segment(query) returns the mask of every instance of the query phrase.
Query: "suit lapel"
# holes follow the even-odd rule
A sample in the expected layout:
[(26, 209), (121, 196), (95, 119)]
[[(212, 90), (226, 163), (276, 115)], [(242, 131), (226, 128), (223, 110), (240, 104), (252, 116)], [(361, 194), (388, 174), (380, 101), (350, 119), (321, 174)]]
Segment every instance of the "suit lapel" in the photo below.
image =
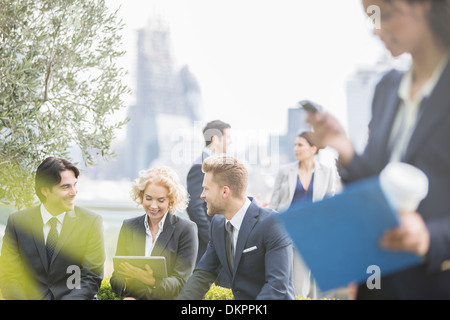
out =
[(401, 73), (392, 85), (392, 90), (385, 92), (384, 101), (381, 103), (384, 104), (383, 109), (381, 115), (381, 119), (379, 123), (385, 124), (385, 130), (375, 130), (369, 134), (373, 134), (373, 138), (372, 140), (373, 144), (376, 144), (375, 150), (380, 150), (384, 153), (375, 156), (383, 158), (383, 167), (387, 162), (390, 154), (388, 146), (391, 133), (392, 129), (396, 116), (400, 103), (400, 99), (398, 95), (398, 90), (402, 77)]
[(425, 99), (420, 106), (421, 117), (418, 119), (418, 123), (412, 135), (407, 149), (404, 158), (404, 162), (412, 161), (414, 156), (429, 136), (431, 134), (435, 131), (435, 128), (439, 127), (443, 121), (445, 121), (450, 111), (450, 96), (447, 94), (450, 87), (450, 62), (449, 62), (443, 72), (439, 81), (428, 99)]
[(299, 163), (297, 160), (289, 169), (288, 175), (289, 183), (289, 198), (291, 202), (293, 198), (297, 184), (298, 174), (298, 167)]
[(31, 216), (30, 226), (34, 243), (39, 254), (40, 258), (45, 270), (48, 271), (48, 263), (46, 250), (43, 232), (43, 223), (40, 211), (40, 206), (37, 206), (33, 212)]
[(62, 248), (71, 236), (74, 230), (76, 229), (75, 226), (78, 220), (78, 216), (74, 210), (66, 213), (63, 223), (60, 235), (59, 235), (57, 243), (51, 261), (52, 262), (54, 261), (56, 257), (60, 252)]
[(152, 251), (151, 255), (154, 256), (161, 256), (165, 248), (170, 240), (175, 229), (174, 225), (177, 221), (177, 217), (170, 213), (167, 213), (168, 216), (166, 218), (165, 223), (164, 221), (163, 231), (159, 236)]
[(132, 233), (132, 246), (134, 254), (131, 255), (141, 256), (144, 256), (145, 254), (146, 232), (145, 229), (144, 220), (147, 216), (147, 214), (144, 214), (141, 218), (136, 220), (136, 224), (133, 225), (129, 231), (130, 232)]
[(259, 215), (258, 207), (252, 202), (247, 210), (245, 215), (238, 235), (235, 253), (234, 266), (234, 274), (238, 268), (241, 257), (248, 238), (251, 232), (257, 221), (257, 218)]

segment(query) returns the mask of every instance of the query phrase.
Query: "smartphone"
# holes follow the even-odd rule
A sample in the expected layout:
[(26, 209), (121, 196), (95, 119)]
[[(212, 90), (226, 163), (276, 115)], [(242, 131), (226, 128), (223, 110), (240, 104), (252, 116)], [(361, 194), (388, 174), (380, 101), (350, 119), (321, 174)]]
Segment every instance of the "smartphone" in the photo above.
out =
[(309, 100), (303, 100), (298, 103), (299, 106), (308, 112), (313, 113), (320, 112), (323, 110), (322, 106), (321, 106), (318, 104)]

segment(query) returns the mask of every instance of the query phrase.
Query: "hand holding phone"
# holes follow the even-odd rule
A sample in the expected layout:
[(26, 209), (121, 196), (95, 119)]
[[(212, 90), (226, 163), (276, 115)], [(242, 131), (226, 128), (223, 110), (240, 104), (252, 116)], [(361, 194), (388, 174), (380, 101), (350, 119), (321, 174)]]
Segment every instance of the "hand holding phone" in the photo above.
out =
[(323, 111), (323, 107), (320, 105), (316, 103), (309, 100), (303, 100), (299, 102), (298, 103), (299, 107), (300, 107), (307, 111), (308, 112), (313, 114), (317, 112), (321, 112)]

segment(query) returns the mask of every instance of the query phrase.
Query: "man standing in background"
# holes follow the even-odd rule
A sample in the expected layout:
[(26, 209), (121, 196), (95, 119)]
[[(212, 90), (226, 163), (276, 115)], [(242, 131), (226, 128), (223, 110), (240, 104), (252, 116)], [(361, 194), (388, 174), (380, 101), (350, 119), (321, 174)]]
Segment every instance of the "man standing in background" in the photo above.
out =
[[(200, 198), (203, 191), (202, 185), (204, 177), (202, 170), (202, 164), (205, 159), (211, 156), (225, 154), (231, 142), (230, 132), (231, 126), (227, 123), (220, 120), (215, 120), (208, 123), (203, 130), (203, 134), (205, 142), (205, 146), (200, 157), (196, 159), (189, 171), (187, 177), (187, 189), (190, 198), (187, 210), (190, 219), (196, 223), (198, 228), (198, 233), (199, 245), (197, 257), (197, 264), (205, 252), (209, 241), (209, 230), (211, 222), (211, 216), (207, 216), (206, 202)], [(219, 275), (218, 281), (215, 284), (225, 287), (229, 287), (229, 284), (220, 279), (224, 278)]]

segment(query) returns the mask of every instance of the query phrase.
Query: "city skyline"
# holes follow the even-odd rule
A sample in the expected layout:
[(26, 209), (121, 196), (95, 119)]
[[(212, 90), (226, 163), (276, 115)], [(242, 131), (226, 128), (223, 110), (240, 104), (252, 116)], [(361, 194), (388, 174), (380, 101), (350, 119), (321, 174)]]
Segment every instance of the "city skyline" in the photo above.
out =
[[(235, 128), (248, 129), (268, 128), (283, 135), (286, 131), (288, 109), (301, 99), (313, 99), (324, 105), (327, 110), (334, 114), (346, 125), (346, 82), (350, 74), (361, 66), (375, 64), (385, 50), (376, 37), (371, 35), (370, 24), (365, 14), (360, 0), (338, 2), (331, 0), (306, 1), (288, 0), (281, 2), (247, 0), (243, 2), (231, 1), (223, 2), (199, 0), (180, 1), (176, 0), (154, 1), (130, 0), (106, 0), (112, 11), (120, 6), (118, 13), (125, 23), (123, 34), (124, 46), (127, 52), (123, 61), (125, 68), (129, 70), (128, 81), (132, 84), (136, 74), (135, 54), (138, 29), (145, 27), (149, 20), (160, 16), (170, 28), (174, 57), (178, 65), (187, 65), (198, 80), (202, 95), (203, 119), (207, 120), (220, 119), (234, 124)], [(258, 121), (247, 121), (257, 116)], [(135, 97), (130, 98), (130, 106)]]

